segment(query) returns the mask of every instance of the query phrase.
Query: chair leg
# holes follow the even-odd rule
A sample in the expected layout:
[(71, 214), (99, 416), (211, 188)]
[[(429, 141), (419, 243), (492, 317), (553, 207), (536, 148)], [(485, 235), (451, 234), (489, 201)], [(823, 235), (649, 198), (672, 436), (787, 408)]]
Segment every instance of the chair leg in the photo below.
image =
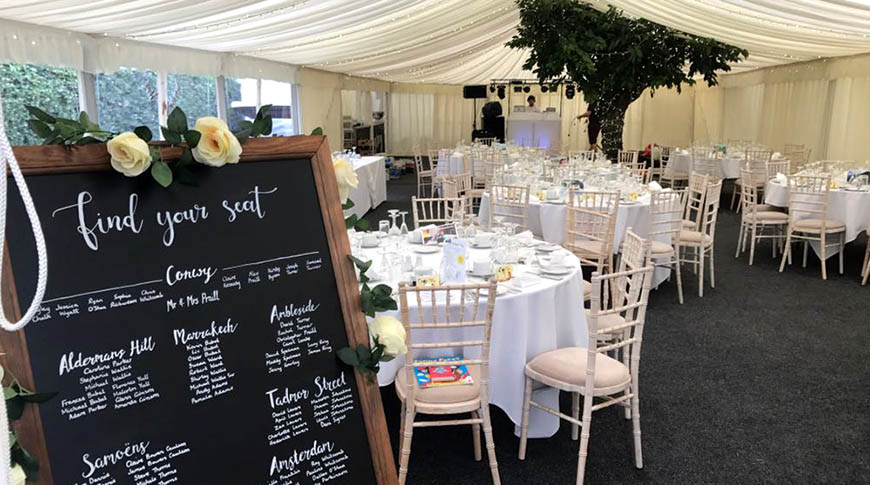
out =
[[(472, 424), (473, 441), (473, 445), (474, 457), (475, 461), (481, 461), (482, 457), (481, 451), (480, 432), (481, 427), (480, 424)], [(476, 411), (472, 411), (471, 415), (473, 419), (479, 419), (479, 415)]]
[(525, 459), (528, 431), (528, 425), (530, 410), (530, 405), (532, 394), (532, 390), (533, 382), (531, 378), (525, 377), (524, 397), (522, 410), (521, 431), (518, 456), (519, 461)]
[(483, 429), (490, 468), (494, 485), (500, 485), (500, 478), (498, 470), (495, 448), (490, 417), (488, 403), (482, 401), (482, 405), (480, 412), (483, 418)]
[(578, 461), (578, 468), (576, 482), (577, 485), (582, 485), (584, 480), (586, 460), (588, 455), (588, 446), (591, 426), (592, 404), (593, 399), (592, 396), (584, 396), (583, 401), (583, 406), (582, 427)]
[(402, 400), (401, 407), (399, 438), (398, 448), (400, 451), (403, 447), (403, 436), (405, 424), (406, 416), (406, 409), (405, 402)]
[(676, 261), (675, 268), (677, 280), (678, 292), (679, 303), (682, 305), (684, 302), (682, 285), (681, 272), (681, 265), (678, 258)]
[(734, 186), (732, 192), (732, 196), (730, 204), (730, 210), (734, 211), (734, 206), (737, 196), (737, 184), (734, 184)]
[(402, 446), (400, 453), (399, 475), (398, 480), (399, 485), (404, 485), (407, 477), (409, 457), (410, 456), (413, 427), (415, 413), (413, 407), (414, 406), (407, 406), (405, 416), (402, 434)]
[(845, 232), (842, 232), (840, 237), (839, 252), (839, 271), (840, 275), (844, 275), (844, 256), (845, 236)]
[(736, 251), (735, 254), (735, 258), (739, 257), (741, 249), (741, 245), (743, 241), (744, 237), (745, 228), (745, 224), (741, 221), (741, 226), (739, 232)]
[[(753, 222), (750, 238), (750, 251), (749, 266), (753, 265), (754, 259), (754, 254), (756, 242), (757, 232), (757, 224)], [(711, 259), (712, 257), (712, 251), (711, 253)]]
[(699, 262), (698, 267), (698, 283), (699, 297), (703, 297), (704, 281), (704, 255), (703, 244), (697, 248), (698, 250), (698, 258)]
[[(580, 416), (580, 392), (572, 392), (572, 418), (579, 420)], [(575, 441), (579, 439), (579, 426), (575, 423), (571, 423), (571, 439)]]
[(791, 231), (787, 229), (786, 238), (785, 244), (783, 249), (782, 260), (779, 270), (779, 272), (783, 272), (786, 264), (787, 260), (790, 261), (791, 247)]
[(809, 242), (808, 240), (804, 240), (802, 265), (805, 269), (806, 268), (807, 262), (807, 258)]
[(823, 280), (827, 280), (826, 263), (827, 262), (826, 255), (827, 257), (826, 251), (827, 247), (826, 242), (826, 238), (823, 232), (820, 237), (821, 248), (821, 260), (822, 276)]
[(632, 385), (633, 398), (631, 399), (632, 419), (635, 454), (636, 468), (641, 469), (643, 468), (641, 432), (640, 424), (639, 403), (639, 388), (635, 379)]

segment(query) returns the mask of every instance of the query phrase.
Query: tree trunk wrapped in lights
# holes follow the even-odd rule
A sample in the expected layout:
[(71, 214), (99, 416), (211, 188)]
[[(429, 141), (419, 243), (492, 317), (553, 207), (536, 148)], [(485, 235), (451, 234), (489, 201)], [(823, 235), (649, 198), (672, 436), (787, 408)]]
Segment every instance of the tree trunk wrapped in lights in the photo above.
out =
[(621, 148), (625, 113), (629, 105), (647, 89), (674, 88), (679, 92), (683, 83), (693, 85), (698, 75), (711, 87), (718, 83), (718, 71), (730, 71), (730, 64), (748, 57), (748, 51), (711, 39), (687, 34), (644, 19), (629, 18), (612, 6), (603, 11), (578, 0), (517, 0), (521, 20), (515, 35), (507, 44), (510, 48), (529, 49), (530, 54), (523, 67), (536, 73), (541, 83), (569, 81), (577, 85), (588, 103), (595, 106), (601, 125), (605, 153), (613, 160)]

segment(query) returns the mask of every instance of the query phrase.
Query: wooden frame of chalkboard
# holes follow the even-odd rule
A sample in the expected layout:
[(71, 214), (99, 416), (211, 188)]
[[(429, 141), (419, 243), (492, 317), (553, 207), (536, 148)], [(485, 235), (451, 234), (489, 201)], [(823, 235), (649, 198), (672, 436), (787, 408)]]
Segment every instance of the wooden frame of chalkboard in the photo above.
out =
[[(348, 341), (352, 347), (369, 341), (366, 323), (360, 306), (358, 283), (353, 265), (346, 256), (351, 253), (345, 226), (343, 212), (338, 202), (338, 189), (333, 173), (331, 153), (325, 136), (297, 136), (250, 139), (244, 146), (240, 162), (298, 159), (310, 160), (336, 282)], [(111, 170), (110, 159), (104, 144), (70, 147), (56, 146), (15, 146), (14, 152), (24, 175), (73, 173)], [(397, 482), (396, 470), (378, 386), (355, 371), (356, 380), (375, 476), (379, 484), (393, 484)], [(38, 406), (28, 406), (23, 415), (15, 425), (19, 440), (40, 462), (40, 484), (54, 484)], [(10, 332), (0, 331), (0, 362), (20, 379), (23, 386), (34, 388), (34, 379), (24, 331)], [(7, 241), (3, 241), (6, 251), (3, 258), (2, 299), (10, 319), (18, 320), (21, 314)], [(181, 156), (181, 148), (165, 146), (160, 148), (162, 158), (170, 160)]]

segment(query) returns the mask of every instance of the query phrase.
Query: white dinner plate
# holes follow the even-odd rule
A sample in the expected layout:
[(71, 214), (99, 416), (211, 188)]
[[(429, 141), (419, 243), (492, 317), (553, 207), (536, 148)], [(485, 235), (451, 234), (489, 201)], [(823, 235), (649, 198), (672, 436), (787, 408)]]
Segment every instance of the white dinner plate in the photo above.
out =
[(432, 254), (437, 252), (441, 250), (440, 246), (425, 245), (422, 245), (414, 247), (413, 251), (417, 253), (426, 254)]
[(573, 269), (572, 267), (568, 266), (541, 266), (540, 271), (545, 274), (558, 276), (565, 275), (569, 274)]
[(364, 248), (369, 249), (376, 248), (380, 246), (380, 241), (374, 244), (369, 244), (361, 243), (361, 247)]
[(477, 249), (490, 249), (492, 248), (492, 244), (486, 245), (479, 245), (473, 242), (471, 242), (470, 245), (470, 247)]
[[(502, 285), (497, 285), (496, 288), (496, 294), (497, 296), (505, 294), (508, 292), (508, 288)], [(487, 288), (483, 288), (479, 290), (481, 295), (485, 296), (489, 294), (489, 289)]]
[(547, 253), (555, 251), (561, 249), (561, 246), (553, 244), (549, 244), (551, 245), (542, 245), (535, 248), (538, 251), (545, 252)]

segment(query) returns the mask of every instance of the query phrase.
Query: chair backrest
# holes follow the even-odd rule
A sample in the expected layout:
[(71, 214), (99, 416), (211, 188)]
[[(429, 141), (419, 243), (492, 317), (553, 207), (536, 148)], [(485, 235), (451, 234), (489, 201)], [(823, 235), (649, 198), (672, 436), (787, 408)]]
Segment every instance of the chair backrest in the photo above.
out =
[(803, 170), (807, 164), (811, 153), (811, 149), (807, 148), (802, 149), (787, 151), (784, 153), (784, 157), (790, 160), (792, 173), (797, 173)]
[(428, 152), (429, 166), (432, 170), (436, 168), (439, 161), (439, 150), (435, 149), (429, 149)]
[(789, 214), (790, 222), (795, 222), (804, 219), (821, 219), (822, 223), (821, 231), (825, 232), (826, 228), (827, 213), (829, 198), (830, 183), (831, 179), (830, 175), (817, 176), (801, 175), (793, 175), (788, 178), (789, 194)]
[(670, 157), (671, 147), (669, 146), (661, 146), (661, 155), (662, 159), (666, 159)]
[(472, 177), (470, 173), (465, 173), (442, 178), (442, 189), (444, 198), (453, 199), (462, 199), (464, 203), (465, 214), (468, 215), (473, 211), (472, 202), (472, 192), (473, 186), (472, 181)]
[(649, 182), (650, 174), (650, 169), (646, 168), (641, 165), (640, 166), (634, 167), (629, 168), (629, 172), (632, 177), (637, 183), (642, 184), (646, 184)]
[(464, 199), (458, 198), (418, 198), (412, 195), (412, 203), (413, 223), (415, 229), (427, 224), (443, 224), (449, 222), (462, 221), (465, 213)]
[(493, 185), (489, 188), (490, 196), (490, 209), (489, 213), (490, 217), (489, 226), (491, 227), (495, 217), (501, 217), (504, 222), (514, 223), (520, 225), (523, 229), (529, 227), (527, 222), (529, 202), (529, 186), (501, 185)]
[(657, 236), (661, 237), (670, 236), (671, 244), (675, 247), (679, 245), (679, 235), (682, 229), (683, 211), (683, 203), (684, 191), (672, 191), (656, 191), (650, 193), (650, 227), (649, 236), (650, 240), (656, 240)]
[[(405, 357), (406, 394), (412, 401), (418, 386), (414, 372), (415, 360), (420, 352), (434, 352), (437, 359), (462, 348), (462, 360), (449, 360), (425, 361), (425, 366), (454, 365), (481, 366), (479, 374), (471, 377), (480, 383), (481, 394), (485, 396), (488, 391), (489, 362), (491, 329), (496, 297), (496, 282), (493, 278), (488, 282), (476, 284), (448, 285), (429, 287), (415, 287), (403, 282), (399, 284), (398, 294), (401, 319), (406, 331), (405, 342), (409, 354)], [(471, 333), (480, 333), (467, 340), (456, 339), (457, 329), (478, 328)], [(481, 290), (486, 290), (488, 296), (481, 295)], [(409, 300), (416, 304), (412, 307)]]
[[(604, 275), (594, 272), (591, 281), (592, 288), (590, 310), (587, 320), (589, 340), (587, 358), (587, 371), (585, 385), (585, 390), (593, 395), (609, 394), (606, 389), (598, 390), (594, 388), (596, 367), (595, 362), (599, 354), (606, 355), (624, 347), (624, 352), (630, 359), (629, 373), (634, 380), (638, 374), (642, 339), (650, 288), (654, 268), (648, 265), (643, 267)], [(607, 327), (599, 324), (599, 319), (610, 315), (618, 315), (622, 317), (618, 324)], [(610, 291), (607, 300), (601, 301), (602, 288), (620, 288), (620, 291)], [(622, 333), (623, 338), (614, 340), (613, 333)]]
[(793, 144), (785, 143), (783, 152), (785, 153), (797, 151), (802, 151), (806, 148), (805, 144)]
[[(754, 220), (757, 213), (759, 186), (759, 175), (748, 168), (748, 167), (741, 168), (741, 195), (742, 217), (745, 220)], [(767, 181), (767, 174), (765, 171), (761, 187)]]
[(651, 256), (651, 249), (649, 241), (639, 236), (629, 226), (626, 231), (621, 249), (621, 255), (618, 267), (618, 272), (641, 268), (649, 264)]
[(747, 150), (745, 153), (745, 158), (746, 162), (759, 162), (763, 165), (770, 161), (773, 152), (769, 150)]
[(715, 182), (708, 182), (706, 189), (706, 193), (704, 197), (704, 209), (701, 220), (700, 229), (701, 232), (708, 235), (712, 238), (714, 238), (720, 203), (721, 194), (723, 183), (722, 179), (715, 179)]
[(701, 224), (701, 220), (704, 208), (704, 202), (707, 191), (707, 187), (709, 176), (695, 172), (692, 172), (689, 179), (689, 183), (684, 195), (684, 220), (690, 221), (694, 221), (694, 230), (700, 230)]
[[(578, 255), (588, 254), (590, 249), (599, 254), (606, 255), (613, 251), (615, 226), (619, 207), (620, 192), (605, 192), (581, 191), (572, 188), (569, 193), (565, 231), (564, 247)], [(586, 262), (582, 256), (580, 262)]]
[(618, 163), (631, 168), (635, 167), (638, 163), (639, 157), (639, 152), (634, 150), (628, 151), (618, 150)]
[(476, 139), (477, 142), (483, 145), (491, 146), (495, 140), (496, 139), (492, 137), (488, 137), (486, 138), (480, 138)]
[[(750, 177), (748, 180), (756, 186), (754, 187), (762, 188), (765, 186), (768, 179), (768, 170), (767, 166), (768, 160), (747, 157), (747, 158), (744, 164), (741, 168), (741, 173), (744, 168), (750, 172)], [(746, 182), (741, 176), (741, 183)]]
[(780, 173), (784, 175), (788, 175), (791, 174), (791, 161), (787, 159), (779, 159), (775, 160), (772, 160), (767, 163), (767, 176), (768, 180), (772, 180), (776, 178), (776, 174)]
[(713, 151), (706, 147), (692, 147), (692, 171), (695, 172), (706, 175), (716, 175), (716, 162)]
[(573, 151), (569, 152), (569, 160), (590, 161), (595, 160), (596, 154), (595, 150), (588, 150), (584, 151)]

